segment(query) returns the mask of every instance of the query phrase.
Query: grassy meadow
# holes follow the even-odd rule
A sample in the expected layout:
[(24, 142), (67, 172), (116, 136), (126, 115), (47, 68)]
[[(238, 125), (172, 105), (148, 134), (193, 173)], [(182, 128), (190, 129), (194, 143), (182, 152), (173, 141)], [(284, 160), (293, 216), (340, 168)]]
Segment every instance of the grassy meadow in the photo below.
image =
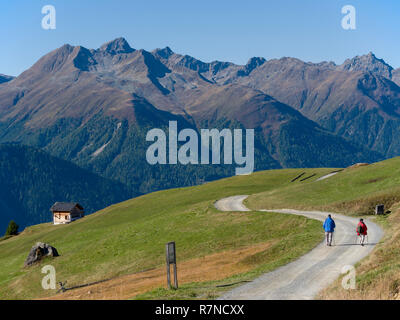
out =
[[(114, 285), (122, 282), (125, 288), (123, 293), (111, 293), (106, 283), (98, 287), (98, 292), (89, 297), (86, 289), (78, 289), (57, 297), (88, 299), (108, 298), (145, 299), (212, 299), (234, 286), (296, 259), (319, 243), (323, 236), (321, 223), (304, 217), (261, 212), (255, 210), (284, 208), (303, 209), (321, 209), (351, 215), (371, 215), (376, 204), (383, 203), (389, 213), (376, 219), (386, 230), (385, 237), (370, 256), (357, 265), (358, 279), (358, 289), (344, 293), (338, 281), (329, 291), (321, 293), (320, 298), (398, 297), (400, 278), (400, 232), (400, 157), (364, 166), (350, 167), (324, 180), (317, 179), (337, 169), (291, 169), (257, 172), (248, 176), (237, 176), (193, 187), (166, 190), (149, 194), (116, 204), (68, 225), (53, 226), (49, 223), (29, 227), (19, 235), (0, 241), (0, 299), (20, 299), (43, 298), (54, 296), (56, 290), (42, 290), (41, 285), (41, 267), (51, 263), (57, 270), (57, 281), (67, 281), (67, 287), (108, 279), (116, 279)], [(165, 243), (176, 240), (180, 286), (178, 290), (167, 290), (165, 280)], [(38, 241), (46, 242), (57, 248), (61, 257), (45, 260), (34, 266), (23, 269), (23, 263), (31, 247)], [(214, 201), (225, 197), (243, 194), (250, 195), (245, 204), (254, 211), (246, 212), (219, 212), (214, 207)], [(291, 181), (302, 173), (301, 178)], [(382, 287), (380, 294), (376, 288)]]
[[(400, 158), (395, 158), (364, 166), (359, 166), (347, 168), (335, 175), (321, 181), (317, 181), (318, 175), (310, 179), (316, 183), (302, 183), (296, 182), (278, 186), (275, 188), (251, 195), (245, 202), (251, 209), (276, 209), (280, 208), (303, 209), (315, 209), (326, 210), (351, 215), (360, 215), (373, 214), (376, 204), (383, 203), (387, 208), (400, 201)], [(306, 169), (310, 173), (315, 171), (311, 169)]]
[[(200, 186), (162, 191), (146, 195), (116, 204), (68, 225), (59, 225), (55, 226), (50, 223), (32, 226), (19, 235), (0, 242), (0, 299), (26, 299), (46, 297), (55, 294), (55, 290), (45, 290), (41, 289), (42, 265), (51, 264), (57, 269), (57, 281), (67, 281), (67, 287), (84, 284), (129, 274), (154, 268), (165, 268), (165, 243), (176, 240), (178, 264), (212, 254), (247, 248), (265, 243), (270, 244), (263, 250), (246, 254), (242, 259), (238, 258), (232, 272), (228, 274), (221, 273), (211, 281), (211, 286), (231, 282), (233, 278), (237, 280), (250, 278), (297, 258), (311, 249), (322, 240), (321, 223), (302, 217), (254, 212), (219, 212), (214, 207), (214, 202), (223, 197), (240, 194), (252, 194), (288, 185), (300, 170), (292, 169), (260, 172), (247, 176), (238, 176), (209, 183)], [(23, 268), (24, 261), (30, 249), (38, 241), (46, 242), (57, 248), (61, 257), (46, 260), (30, 268)], [(178, 290), (182, 298), (212, 296), (216, 293), (212, 287), (208, 294), (202, 289), (186, 292), (185, 287), (194, 285), (181, 282), (182, 290)], [(165, 288), (165, 279), (155, 287), (150, 289)], [(331, 169), (317, 169), (321, 176)], [(191, 271), (179, 268), (180, 274)], [(155, 299), (163, 296), (156, 292)], [(168, 297), (172, 292), (165, 292)]]

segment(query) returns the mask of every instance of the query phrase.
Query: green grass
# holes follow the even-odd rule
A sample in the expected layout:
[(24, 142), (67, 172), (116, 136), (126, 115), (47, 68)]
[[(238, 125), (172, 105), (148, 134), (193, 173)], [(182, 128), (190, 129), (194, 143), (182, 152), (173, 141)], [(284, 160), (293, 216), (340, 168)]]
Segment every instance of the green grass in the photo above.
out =
[[(44, 224), (31, 227), (19, 235), (0, 242), (0, 299), (16, 298), (21, 299), (41, 297), (55, 293), (42, 290), (40, 284), (43, 275), (40, 271), (43, 264), (24, 269), (23, 263), (32, 245), (37, 241), (43, 241), (56, 247), (62, 256), (52, 259), (47, 259), (45, 263), (50, 263), (56, 267), (58, 281), (68, 281), (68, 285), (81, 284), (132, 273), (164, 265), (164, 246), (167, 241), (177, 242), (178, 263), (211, 254), (273, 241), (274, 245), (262, 252), (254, 255), (243, 262), (251, 266), (250, 271), (217, 281), (181, 284), (179, 290), (156, 289), (133, 298), (140, 299), (203, 299), (214, 298), (231, 287), (217, 288), (218, 285), (246, 281), (295, 259), (314, 247), (321, 239), (321, 223), (303, 217), (255, 212), (218, 212), (213, 205), (216, 200), (229, 196), (243, 194), (251, 195), (246, 202), (249, 207), (255, 209), (297, 208), (322, 209), (348, 214), (372, 214), (375, 204), (382, 203), (388, 208), (400, 202), (400, 157), (367, 166), (347, 169), (323, 181), (315, 180), (335, 169), (292, 169), (258, 172), (248, 176), (238, 176), (209, 183), (200, 186), (162, 191), (150, 194), (114, 205), (69, 225), (59, 226)], [(381, 253), (371, 265), (385, 265), (381, 272), (397, 271), (398, 245), (396, 238), (387, 249), (390, 254)], [(369, 283), (375, 284), (379, 276), (371, 269), (361, 279), (367, 288)], [(317, 174), (308, 180), (291, 182), (293, 178), (305, 171), (304, 177)], [(384, 225), (392, 225), (392, 221), (382, 217), (378, 220)], [(389, 266), (383, 263), (390, 260)]]
[(4, 241), (14, 236), (12, 235), (6, 235), (1, 237), (0, 236), (0, 241)]
[(273, 270), (278, 267), (286, 264), (305, 254), (324, 238), (320, 222), (302, 217), (299, 222), (298, 216), (285, 216), (275, 213), (260, 213), (254, 212), (250, 213), (260, 216), (265, 224), (262, 228), (262, 234), (267, 241), (272, 240), (276, 241), (272, 247), (266, 250), (243, 259), (240, 263), (248, 265), (252, 267), (250, 271), (242, 273), (216, 281), (185, 284), (179, 287), (179, 290), (168, 290), (164, 288), (159, 288), (133, 298), (140, 300), (157, 299), (187, 300), (194, 299), (214, 299), (224, 292), (247, 281), (249, 281), (262, 274)]
[[(259, 259), (252, 262), (254, 272), (242, 277), (250, 277), (293, 260), (312, 248), (321, 240), (320, 223), (300, 217), (252, 212), (246, 213), (235, 212), (229, 213), (218, 212), (213, 206), (214, 201), (227, 196), (241, 194), (251, 194), (287, 185), (299, 170), (274, 170), (255, 174), (248, 176), (238, 176), (194, 187), (168, 190), (150, 194), (114, 205), (68, 225), (55, 226), (48, 224), (32, 226), (18, 236), (0, 242), (0, 299), (26, 299), (42, 297), (55, 293), (41, 289), (41, 267), (46, 263), (51, 263), (57, 270), (57, 281), (68, 281), (69, 286), (83, 284), (165, 265), (164, 250), (166, 242), (173, 241), (177, 242), (178, 261), (183, 261), (214, 253), (266, 242), (272, 239), (277, 242), (273, 247), (254, 259)], [(23, 268), (23, 263), (30, 249), (38, 241), (46, 242), (57, 248), (61, 256), (28, 268)], [(307, 230), (302, 235), (306, 237), (304, 242), (296, 240), (296, 234), (301, 234), (300, 230)], [(327, 173), (330, 169), (317, 169), (320, 174)], [(285, 226), (292, 226), (288, 236)]]
[(395, 203), (400, 201), (400, 158), (394, 158), (392, 159), (356, 168), (349, 168), (325, 180), (306, 184), (298, 182), (279, 186), (273, 190), (269, 190), (253, 195), (246, 200), (247, 205), (251, 208), (256, 209), (290, 208), (297, 209), (318, 209), (335, 211), (346, 214), (361, 215), (372, 214), (376, 204), (383, 203), (387, 209)]

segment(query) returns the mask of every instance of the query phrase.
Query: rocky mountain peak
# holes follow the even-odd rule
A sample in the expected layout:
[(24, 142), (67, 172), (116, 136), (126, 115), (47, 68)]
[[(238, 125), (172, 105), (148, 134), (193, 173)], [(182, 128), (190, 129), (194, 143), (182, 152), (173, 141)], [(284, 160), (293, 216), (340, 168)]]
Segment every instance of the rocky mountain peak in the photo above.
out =
[(252, 71), (266, 62), (266, 59), (261, 57), (254, 57), (250, 58), (246, 65), (241, 69), (238, 71), (237, 75), (240, 76), (248, 76)]
[(266, 59), (262, 57), (254, 57), (250, 58), (246, 65), (249, 66), (256, 67), (262, 65), (265, 61), (266, 63)]
[(168, 59), (170, 56), (174, 54), (174, 53), (168, 46), (162, 49), (159, 48), (154, 50), (153, 53), (164, 59)]
[(134, 51), (134, 49), (130, 47), (129, 43), (127, 42), (125, 38), (121, 37), (120, 37), (104, 44), (100, 47), (100, 50), (112, 54), (130, 53)]
[(372, 72), (385, 77), (391, 80), (393, 68), (382, 59), (377, 58), (374, 53), (370, 52), (367, 55), (357, 56), (351, 59), (347, 59), (343, 64), (338, 67), (339, 70), (354, 71), (359, 71)]

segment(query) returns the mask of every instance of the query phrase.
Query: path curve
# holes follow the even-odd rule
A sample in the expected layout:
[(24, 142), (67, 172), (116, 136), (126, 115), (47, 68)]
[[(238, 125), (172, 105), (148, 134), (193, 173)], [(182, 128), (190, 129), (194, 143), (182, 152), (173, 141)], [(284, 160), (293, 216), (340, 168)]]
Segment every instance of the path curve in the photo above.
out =
[[(308, 253), (296, 260), (271, 272), (267, 273), (248, 283), (238, 287), (222, 295), (219, 299), (239, 300), (297, 300), (314, 299), (320, 290), (326, 287), (340, 276), (343, 266), (353, 265), (371, 252), (383, 235), (383, 230), (376, 224), (366, 219), (366, 223), (368, 227), (368, 244), (363, 247), (355, 244), (355, 229), (359, 219), (330, 212), (336, 223), (334, 242), (332, 247), (327, 247), (323, 242)], [(251, 211), (242, 204), (248, 195), (241, 195), (222, 199), (214, 203), (217, 209), (223, 211)], [(277, 210), (259, 210), (261, 211), (300, 215), (317, 220), (324, 221), (329, 213), (320, 211), (304, 211), (288, 209), (281, 209)]]

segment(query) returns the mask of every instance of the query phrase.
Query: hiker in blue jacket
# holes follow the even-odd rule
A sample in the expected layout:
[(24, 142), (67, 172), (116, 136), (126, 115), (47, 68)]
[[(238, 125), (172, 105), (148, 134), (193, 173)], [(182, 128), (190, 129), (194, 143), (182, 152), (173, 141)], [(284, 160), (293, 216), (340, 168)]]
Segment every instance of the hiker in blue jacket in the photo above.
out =
[(326, 238), (326, 242), (327, 246), (331, 246), (332, 244), (332, 238), (334, 230), (336, 226), (334, 220), (332, 219), (330, 214), (329, 214), (323, 225), (323, 227), (325, 231)]

